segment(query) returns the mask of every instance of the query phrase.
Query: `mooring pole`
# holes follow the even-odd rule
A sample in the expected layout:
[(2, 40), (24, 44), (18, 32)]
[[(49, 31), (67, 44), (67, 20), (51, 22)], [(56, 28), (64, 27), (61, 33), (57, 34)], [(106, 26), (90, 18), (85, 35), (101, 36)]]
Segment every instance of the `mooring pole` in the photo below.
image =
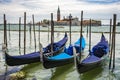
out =
[[(112, 55), (113, 55), (113, 28), (112, 28), (112, 19), (110, 19), (110, 29), (112, 29), (112, 30), (110, 30), (110, 36), (112, 36), (112, 42), (111, 39), (109, 41), (110, 50), (109, 51), (110, 51), (109, 71), (111, 69), (111, 64), (112, 64)], [(111, 32), (112, 31), (112, 32)], [(111, 34), (112, 33), (112, 34)]]
[(81, 11), (81, 21), (80, 26), (81, 24), (80, 33), (80, 63), (81, 61), (82, 49), (82, 33), (83, 21), (83, 11)]
[(6, 46), (6, 17), (4, 13), (3, 17), (4, 23), (4, 43)]
[(4, 43), (7, 48), (7, 23), (5, 13), (4, 15)]
[(112, 45), (111, 38), (112, 34), (111, 36), (112, 30), (112, 19), (110, 19), (110, 29), (109, 33), (110, 31), (109, 40), (109, 48), (110, 48), (109, 52), (110, 56), (109, 54), (110, 59), (109, 64), (109, 71), (111, 68), (112, 56)]
[[(110, 19), (110, 29), (109, 33), (110, 31), (109, 40), (109, 47), (111, 47), (111, 36), (112, 24), (112, 19)], [(110, 53), (110, 50), (109, 51)]]
[[(5, 54), (7, 54), (7, 30), (6, 25), (7, 27), (7, 21), (5, 19), (5, 46), (6, 44), (5, 50)], [(8, 67), (5, 63), (6, 68), (5, 69), (5, 78), (4, 79), (6, 80), (7, 76), (6, 77), (7, 73)]]
[(86, 36), (88, 39), (88, 23), (87, 26), (87, 32)]
[(8, 24), (9, 26), (9, 42), (11, 39), (10, 28), (10, 23)]
[(39, 45), (40, 43), (40, 21), (39, 24), (39, 37), (38, 35), (39, 41)]
[(33, 27), (34, 33), (34, 37), (35, 49), (35, 53), (36, 51), (36, 40), (35, 29), (34, 17), (34, 15), (32, 15), (33, 21)]
[(112, 39), (111, 50), (110, 54), (111, 52), (110, 56), (109, 67), (109, 69), (111, 69), (112, 59), (113, 59), (112, 72), (114, 71), (115, 67), (115, 40), (116, 36), (115, 38), (116, 32), (116, 21), (117, 15), (115, 13), (113, 16), (113, 24), (112, 35)]
[(7, 36), (7, 20), (5, 20), (5, 25), (6, 23), (5, 27), (6, 25), (6, 48), (8, 45), (7, 41), (8, 43)]
[(90, 24), (89, 29), (89, 53), (91, 49), (91, 25), (92, 27), (91, 23), (91, 19), (90, 18), (90, 22), (89, 26)]
[(48, 44), (49, 42), (49, 31), (50, 33), (49, 25), (48, 27)]
[[(5, 51), (4, 51), (6, 55), (7, 53), (7, 36), (6, 25), (7, 23), (5, 13), (4, 16), (4, 42), (5, 48), (4, 46)], [(6, 74), (8, 67), (5, 63), (6, 69), (5, 67), (5, 72), (4, 76), (5, 74), (4, 80), (6, 80), (6, 78), (7, 72)]]
[(70, 31), (69, 29), (70, 33), (69, 36), (70, 34), (69, 38), (70, 36), (70, 41), (69, 45), (71, 45), (71, 26), (72, 22), (71, 24), (71, 19), (72, 17), (70, 13), (69, 18), (69, 27)]
[(116, 21), (117, 15), (115, 13), (113, 16), (113, 35), (114, 33), (113, 40), (113, 64), (112, 73), (114, 71), (115, 67), (115, 44), (116, 40), (115, 42), (116, 34)]
[(29, 29), (30, 39), (30, 48), (32, 45), (31, 46), (32, 42), (31, 40), (32, 38), (31, 30), (32, 26), (31, 25), (31, 21), (29, 25)]
[(54, 38), (54, 24), (53, 17), (53, 13), (51, 13), (51, 52), (53, 52), (53, 48)]
[(26, 12), (24, 12), (24, 56), (26, 53)]
[(21, 17), (19, 17), (19, 53), (21, 56)]

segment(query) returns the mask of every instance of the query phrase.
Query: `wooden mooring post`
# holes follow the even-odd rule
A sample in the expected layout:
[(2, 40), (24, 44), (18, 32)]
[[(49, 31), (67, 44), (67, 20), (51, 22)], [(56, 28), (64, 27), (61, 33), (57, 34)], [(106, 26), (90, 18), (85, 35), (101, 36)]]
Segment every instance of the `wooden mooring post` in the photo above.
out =
[(72, 17), (70, 13), (69, 18), (69, 30), (70, 34), (69, 32), (70, 41), (69, 45), (71, 45), (71, 27), (72, 23), (71, 19)]
[(26, 54), (26, 12), (24, 12), (24, 54)]
[(54, 38), (54, 24), (53, 17), (53, 13), (51, 13), (51, 52), (53, 52), (53, 48)]
[(19, 17), (19, 53), (21, 56), (21, 17)]
[(92, 52), (90, 51), (91, 49), (91, 20), (90, 18), (90, 22), (89, 31), (89, 52)]
[[(117, 41), (115, 40), (116, 39), (116, 20), (117, 20), (117, 15), (116, 14), (113, 14), (112, 44), (111, 44), (111, 53), (110, 53), (109, 69), (113, 69), (111, 70), (113, 72), (115, 68), (115, 42)], [(111, 67), (111, 65), (113, 66)], [(112, 63), (114, 63), (112, 64)], [(113, 62), (112, 62), (113, 61)]]
[(35, 49), (35, 53), (36, 51), (36, 39), (35, 28), (34, 16), (33, 14), (32, 16), (33, 22), (33, 27), (34, 35), (34, 39)]
[(80, 30), (80, 59), (79, 59), (81, 63), (81, 61), (82, 49), (82, 34), (83, 22), (83, 11), (81, 11), (81, 20), (80, 27), (81, 25)]

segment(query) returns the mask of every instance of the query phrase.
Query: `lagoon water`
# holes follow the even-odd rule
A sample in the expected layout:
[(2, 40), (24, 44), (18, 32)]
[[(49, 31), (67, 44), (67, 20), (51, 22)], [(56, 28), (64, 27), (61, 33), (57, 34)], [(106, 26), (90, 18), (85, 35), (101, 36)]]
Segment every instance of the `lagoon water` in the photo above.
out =
[[(75, 63), (70, 64), (60, 67), (49, 69), (45, 69), (42, 65), (42, 63), (38, 63), (21, 66), (17, 66), (18, 67), (22, 67), (22, 71), (25, 72), (26, 75), (24, 79), (19, 79), (22, 80), (120, 80), (120, 43), (120, 27), (117, 27), (116, 42), (116, 52), (115, 69), (113, 73), (109, 71), (109, 57), (107, 60), (105, 65), (97, 68), (95, 69), (82, 74), (80, 74), (78, 73), (74, 64)], [(9, 35), (9, 30), (8, 33), (8, 52), (9, 50), (8, 54), (13, 55), (19, 55), (19, 37), (19, 32), (14, 30), (18, 30), (18, 24), (17, 26), (13, 25), (11, 25), (10, 38)], [(99, 27), (92, 27), (92, 31), (91, 36), (92, 40), (91, 41), (91, 46), (93, 46), (99, 41), (101, 36), (101, 32), (103, 32), (108, 41), (109, 39), (109, 26), (101, 26)], [(6, 68), (4, 58), (4, 53), (2, 52), (3, 34), (3, 27), (4, 26), (0, 25), (0, 45), (0, 80), (2, 79), (1, 76), (6, 72)], [(48, 28), (46, 27), (41, 27), (40, 37), (40, 41), (44, 48), (49, 42), (50, 44), (50, 35), (47, 34), (51, 34), (47, 32)], [(27, 35), (26, 40), (26, 53), (29, 53), (35, 51), (34, 44), (34, 37), (32, 37), (32, 41), (30, 44), (30, 38), (29, 29), (27, 26), (27, 30), (26, 35)], [(69, 27), (67, 26), (64, 27), (64, 28), (56, 26), (55, 29), (55, 41), (59, 41), (64, 35), (65, 30), (66, 31), (69, 31)], [(78, 26), (72, 26), (72, 38), (71, 42), (74, 43), (79, 37), (79, 30), (80, 30)], [(89, 43), (87, 35), (87, 27), (84, 27), (83, 30), (83, 36), (85, 37), (86, 41), (86, 47), (84, 53), (84, 55), (87, 55), (88, 53), (88, 49)], [(7, 74), (11, 74), (15, 72), (16, 68), (16, 66), (14, 67), (12, 67), (8, 66), (8, 68), (7, 72), (10, 72)], [(23, 45), (24, 47), (23, 41), (24, 43), (23, 34), (24, 33), (22, 30), (21, 35), (21, 53), (23, 53)], [(38, 32), (37, 30), (36, 32), (37, 46), (37, 51), (39, 50), (38, 39)], [(67, 45), (69, 45), (69, 41), (68, 39)], [(38, 25), (36, 28), (36, 31), (38, 28)], [(32, 36), (34, 36), (33, 34), (33, 30), (32, 32)], [(69, 38), (69, 34), (68, 32), (68, 36)], [(15, 67), (15, 71), (14, 69)]]

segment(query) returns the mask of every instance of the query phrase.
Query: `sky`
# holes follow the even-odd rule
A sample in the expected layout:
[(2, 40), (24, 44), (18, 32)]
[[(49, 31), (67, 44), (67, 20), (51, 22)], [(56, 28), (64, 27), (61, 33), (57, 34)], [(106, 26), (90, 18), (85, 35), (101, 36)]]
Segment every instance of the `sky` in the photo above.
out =
[(120, 0), (0, 0), (0, 23), (3, 23), (3, 14), (6, 14), (6, 18), (8, 23), (18, 23), (19, 16), (20, 17), (22, 17), (22, 23), (23, 21), (24, 12), (28, 13), (27, 14), (27, 22), (33, 21), (32, 20), (32, 14), (36, 15), (35, 16), (35, 22), (42, 21), (40, 20), (46, 19), (50, 19), (50, 14), (53, 13), (54, 15), (54, 20), (56, 20), (56, 16), (58, 7), (59, 5), (61, 13), (61, 18), (63, 18), (63, 16), (67, 16), (71, 13), (73, 17), (77, 17), (76, 16), (80, 19), (81, 12), (83, 9), (83, 15), (84, 19), (89, 19), (89, 18), (93, 19), (102, 20), (103, 24), (108, 24), (110, 18), (113, 18), (113, 14), (117, 14), (118, 20), (119, 22), (120, 12)]

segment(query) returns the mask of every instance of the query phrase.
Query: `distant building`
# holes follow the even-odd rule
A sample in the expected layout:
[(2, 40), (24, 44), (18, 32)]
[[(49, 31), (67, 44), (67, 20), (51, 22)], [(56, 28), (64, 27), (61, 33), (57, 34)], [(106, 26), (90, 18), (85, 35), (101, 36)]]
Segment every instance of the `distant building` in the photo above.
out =
[[(57, 21), (54, 21), (54, 25), (58, 25), (58, 26), (60, 25), (64, 26), (68, 26), (69, 24), (69, 16), (65, 17), (64, 15), (63, 19), (59, 18), (61, 17), (60, 10), (59, 6), (58, 5), (57, 16)], [(71, 17), (72, 20), (71, 23), (72, 26), (80, 26), (81, 20), (80, 22), (78, 17)], [(96, 20), (92, 20), (91, 23), (92, 26), (101, 26), (101, 21)], [(85, 26), (90, 25), (90, 21), (88, 20), (84, 20), (83, 22), (83, 26)]]
[[(60, 9), (58, 5), (57, 14), (57, 19), (58, 20), (54, 21), (54, 25), (57, 26), (69, 26), (70, 20), (69, 21), (69, 16), (64, 16), (62, 20), (61, 18)], [(80, 22), (78, 17), (75, 17), (71, 16), (71, 25), (74, 26), (80, 26), (81, 22), (81, 20)], [(97, 20), (92, 20), (91, 23), (92, 26), (101, 26), (102, 22), (101, 24), (101, 21)], [(40, 24), (43, 26), (46, 25), (50, 25), (51, 24), (50, 20), (48, 20), (44, 19)], [(90, 20), (83, 20), (83, 26), (91, 25), (90, 24)], [(120, 26), (120, 23), (119, 24)]]
[[(54, 21), (54, 25), (59, 25), (68, 26), (69, 24), (69, 16), (67, 17), (65, 19), (65, 16), (62, 20), (56, 21)], [(80, 24), (80, 22), (77, 17), (73, 18), (72, 16), (71, 21), (71, 25), (74, 26), (79, 26)]]
[[(101, 21), (97, 20), (91, 20), (91, 25), (94, 26), (101, 26), (102, 22), (101, 24)], [(83, 20), (83, 25), (85, 26), (90, 25), (90, 20)]]
[[(69, 25), (69, 18), (67, 17), (66, 19), (65, 16), (62, 20), (58, 21), (54, 21), (54, 25), (57, 25), (60, 26), (58, 25), (67, 26)], [(74, 17), (73, 19), (72, 17), (71, 24), (73, 26), (80, 26), (81, 22), (82, 21), (78, 21), (80, 20), (76, 17)], [(91, 20), (91, 25), (94, 26), (101, 26), (102, 22), (101, 24), (101, 21), (95, 20)], [(90, 20), (83, 20), (83, 26), (86, 26), (90, 25)]]
[(57, 21), (60, 21), (60, 16), (61, 18), (60, 11), (59, 7), (58, 5), (57, 16)]

